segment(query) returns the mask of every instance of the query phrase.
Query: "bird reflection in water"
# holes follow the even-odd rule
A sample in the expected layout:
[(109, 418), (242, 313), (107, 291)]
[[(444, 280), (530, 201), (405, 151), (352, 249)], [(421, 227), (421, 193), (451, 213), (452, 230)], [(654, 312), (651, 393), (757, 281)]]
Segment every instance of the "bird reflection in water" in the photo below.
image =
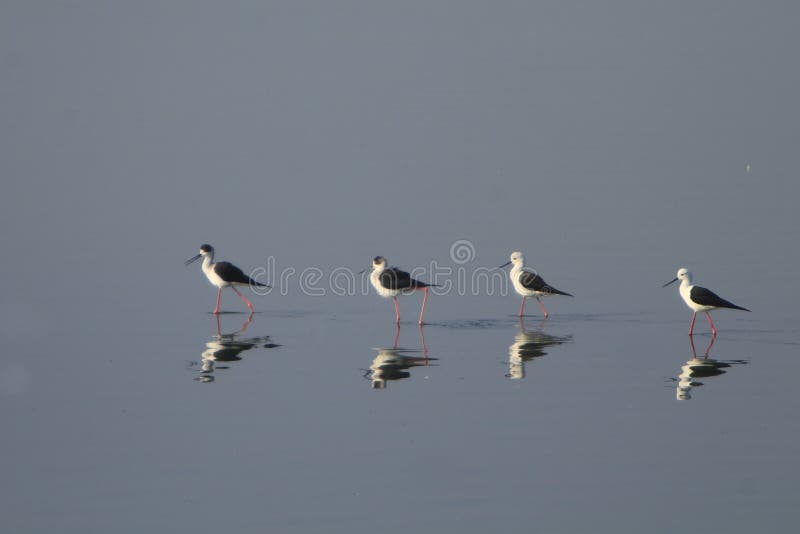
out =
[(250, 313), (246, 320), (238, 330), (232, 333), (222, 334), (220, 315), (216, 315), (216, 334), (211, 341), (206, 342), (206, 348), (202, 353), (200, 362), (191, 362), (188, 367), (201, 373), (193, 379), (204, 384), (215, 381), (214, 371), (228, 369), (227, 363), (240, 361), (242, 352), (257, 348), (272, 348), (280, 346), (270, 342), (270, 336), (265, 336), (242, 338), (237, 337), (247, 330), (253, 319), (253, 313)]
[(710, 351), (717, 337), (713, 335), (702, 357), (698, 359), (694, 344), (693, 337), (689, 336), (690, 345), (692, 356), (681, 368), (681, 372), (676, 379), (672, 379), (677, 383), (676, 396), (677, 400), (688, 400), (692, 398), (691, 393), (692, 388), (705, 385), (697, 379), (708, 378), (718, 376), (726, 373), (728, 368), (738, 364), (745, 364), (750, 363), (746, 360), (718, 360), (714, 359), (709, 356)]
[(562, 344), (571, 340), (573, 336), (556, 336), (545, 333), (542, 329), (546, 321), (541, 322), (538, 329), (534, 330), (526, 330), (524, 320), (525, 319), (519, 318), (520, 332), (515, 336), (514, 343), (509, 346), (509, 371), (506, 377), (512, 379), (525, 379), (525, 363), (547, 354), (546, 349)]
[(419, 324), (419, 331), (421, 343), (421, 349), (407, 349), (398, 347), (398, 343), (401, 327), (397, 324), (392, 348), (375, 348), (377, 354), (363, 377), (371, 380), (372, 389), (385, 389), (389, 381), (401, 380), (410, 377), (409, 368), (421, 366), (428, 366), (438, 358), (430, 358), (425, 340), (423, 326)]

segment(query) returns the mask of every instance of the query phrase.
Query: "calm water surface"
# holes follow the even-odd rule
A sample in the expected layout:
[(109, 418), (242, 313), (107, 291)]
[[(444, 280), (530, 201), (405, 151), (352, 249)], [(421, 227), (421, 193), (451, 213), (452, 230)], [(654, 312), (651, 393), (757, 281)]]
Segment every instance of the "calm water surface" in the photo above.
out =
[[(690, 313), (679, 306), (672, 287), (670, 313), (581, 314), (579, 299), (548, 300), (553, 318), (525, 317), (522, 327), (515, 316), (517, 298), (489, 300), (487, 309), (458, 310), (457, 297), (431, 297), (429, 326), (405, 322), (395, 330), (391, 302), (362, 296), (283, 311), (280, 296), (256, 298), (258, 314), (225, 313), (217, 320), (203, 309), (179, 307), (117, 311), (50, 309), (47, 329), (30, 323), (30, 335), (10, 337), (2, 364), (3, 426), (10, 429), (4, 441), (4, 522), (11, 531), (53, 531), (170, 529), (305, 532), (409, 529), (478, 532), (497, 527), (508, 531), (589, 532), (598, 524), (614, 524), (622, 531), (645, 529), (740, 532), (791, 522), (796, 514), (798, 460), (795, 378), (800, 371), (795, 330), (788, 323), (767, 324), (756, 315), (716, 314), (720, 335), (704, 360), (709, 335), (695, 335), (696, 359), (685, 333)], [(209, 309), (215, 295), (195, 269), (180, 274), (193, 278)], [(416, 311), (420, 298), (401, 298), (401, 310)], [(242, 307), (230, 293), (227, 308)]]

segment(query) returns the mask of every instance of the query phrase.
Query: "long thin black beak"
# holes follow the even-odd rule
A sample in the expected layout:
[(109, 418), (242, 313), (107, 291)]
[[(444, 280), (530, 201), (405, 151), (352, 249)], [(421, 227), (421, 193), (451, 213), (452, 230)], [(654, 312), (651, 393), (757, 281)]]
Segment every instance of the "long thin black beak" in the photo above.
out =
[(679, 280), (678, 279), (677, 277), (675, 278), (662, 286), (662, 287), (666, 287), (675, 282)]
[(367, 269), (363, 269), (356, 274), (360, 275), (363, 274)]
[(199, 259), (203, 255), (199, 254), (198, 254), (193, 257), (185, 261), (185, 265), (187, 266)]
[(507, 266), (513, 262), (509, 261), (500, 266), (497, 268), (503, 268)]

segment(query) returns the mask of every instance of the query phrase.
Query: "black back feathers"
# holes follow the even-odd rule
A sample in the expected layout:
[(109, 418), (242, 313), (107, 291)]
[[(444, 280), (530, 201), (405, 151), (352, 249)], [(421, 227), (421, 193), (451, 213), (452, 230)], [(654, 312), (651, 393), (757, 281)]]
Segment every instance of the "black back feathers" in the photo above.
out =
[(520, 284), (527, 289), (530, 290), (542, 293), (569, 296), (574, 296), (572, 295), (554, 288), (545, 282), (543, 278), (536, 273), (528, 271), (522, 271), (519, 277)]

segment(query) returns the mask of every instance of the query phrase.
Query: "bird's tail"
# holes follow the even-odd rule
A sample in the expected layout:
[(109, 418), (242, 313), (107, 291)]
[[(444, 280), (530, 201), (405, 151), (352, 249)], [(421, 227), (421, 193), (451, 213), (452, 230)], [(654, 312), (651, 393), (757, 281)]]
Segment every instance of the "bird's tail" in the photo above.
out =
[(575, 296), (571, 294), (548, 286), (547, 288), (547, 292), (551, 293), (549, 294), (561, 295), (565, 296), (574, 297)]
[(728, 302), (729, 306), (726, 306), (727, 308), (739, 310), (744, 311), (750, 312), (752, 311), (748, 309)]

